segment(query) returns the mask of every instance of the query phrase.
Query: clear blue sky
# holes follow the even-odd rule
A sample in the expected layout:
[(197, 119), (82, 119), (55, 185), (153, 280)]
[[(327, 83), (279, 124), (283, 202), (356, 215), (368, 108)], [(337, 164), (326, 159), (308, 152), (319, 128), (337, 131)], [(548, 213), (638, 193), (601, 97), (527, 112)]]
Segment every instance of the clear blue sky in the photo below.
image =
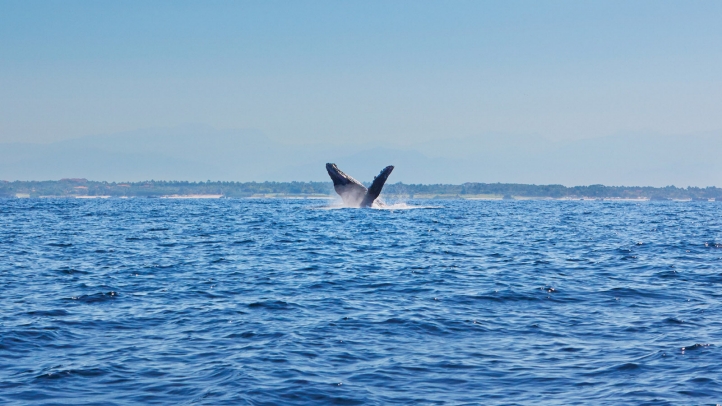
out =
[(682, 134), (721, 130), (722, 121), (722, 1), (317, 1), (12, 1), (0, 0), (0, 141), (46, 142), (89, 135), (200, 122), (220, 129), (255, 128), (277, 140), (302, 144), (332, 140), (340, 144), (383, 141), (399, 144), (495, 132), (528, 135), (564, 140), (631, 133)]

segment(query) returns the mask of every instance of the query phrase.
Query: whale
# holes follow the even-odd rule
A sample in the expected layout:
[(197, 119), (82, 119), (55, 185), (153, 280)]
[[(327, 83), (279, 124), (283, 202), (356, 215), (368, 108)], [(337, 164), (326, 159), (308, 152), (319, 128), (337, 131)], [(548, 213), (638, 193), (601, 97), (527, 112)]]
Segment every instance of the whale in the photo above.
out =
[(376, 200), (380, 194), (383, 187), (386, 181), (393, 170), (395, 166), (390, 165), (384, 168), (374, 179), (371, 185), (368, 189), (357, 180), (341, 171), (336, 164), (331, 163), (327, 163), (326, 168), (329, 175), (333, 182), (335, 192), (342, 198), (345, 206), (350, 207), (358, 207), (365, 208), (372, 207), (374, 203), (379, 204)]

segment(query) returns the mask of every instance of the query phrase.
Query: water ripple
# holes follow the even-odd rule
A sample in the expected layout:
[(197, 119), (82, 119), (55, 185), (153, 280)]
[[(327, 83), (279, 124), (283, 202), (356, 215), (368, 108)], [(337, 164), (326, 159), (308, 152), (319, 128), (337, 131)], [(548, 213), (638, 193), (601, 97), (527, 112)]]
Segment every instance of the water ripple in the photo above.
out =
[(722, 335), (722, 205), (711, 202), (440, 201), (428, 206), (415, 201), (390, 206), (387, 210), (340, 209), (312, 200), (225, 199), (200, 201), (153, 199), (102, 200), (4, 199), (0, 213), (0, 404), (534, 404), (713, 404), (721, 401), (720, 344)]

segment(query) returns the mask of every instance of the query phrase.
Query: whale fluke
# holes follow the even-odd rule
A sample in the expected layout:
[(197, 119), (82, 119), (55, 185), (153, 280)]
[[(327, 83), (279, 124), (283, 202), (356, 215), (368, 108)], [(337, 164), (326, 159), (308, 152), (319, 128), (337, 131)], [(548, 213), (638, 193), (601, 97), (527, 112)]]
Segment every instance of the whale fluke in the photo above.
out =
[(333, 182), (335, 191), (340, 195), (345, 205), (353, 207), (371, 207), (380, 194), (383, 187), (386, 181), (393, 170), (395, 166), (388, 166), (381, 171), (379, 175), (375, 177), (371, 187), (368, 189), (355, 179), (341, 171), (334, 163), (327, 163), (326, 166), (327, 171)]

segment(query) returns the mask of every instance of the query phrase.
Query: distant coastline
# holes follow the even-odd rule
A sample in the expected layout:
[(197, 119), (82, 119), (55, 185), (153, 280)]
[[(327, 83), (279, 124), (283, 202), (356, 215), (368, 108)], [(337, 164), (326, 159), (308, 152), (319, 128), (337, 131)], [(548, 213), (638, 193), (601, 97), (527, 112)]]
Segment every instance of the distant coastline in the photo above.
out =
[[(216, 198), (331, 198), (335, 196), (331, 182), (215, 182), (153, 181), (115, 183), (74, 178), (55, 181), (0, 181), (0, 197), (7, 198)], [(682, 188), (671, 186), (657, 188), (653, 187), (608, 186), (598, 185), (568, 187), (560, 185), (539, 185), (495, 183), (434, 184), (430, 185), (397, 183), (386, 185), (383, 196), (390, 198), (433, 199), (514, 199), (520, 200), (535, 199), (588, 200), (663, 200), (722, 201), (722, 188), (714, 187), (701, 188), (697, 187)]]

